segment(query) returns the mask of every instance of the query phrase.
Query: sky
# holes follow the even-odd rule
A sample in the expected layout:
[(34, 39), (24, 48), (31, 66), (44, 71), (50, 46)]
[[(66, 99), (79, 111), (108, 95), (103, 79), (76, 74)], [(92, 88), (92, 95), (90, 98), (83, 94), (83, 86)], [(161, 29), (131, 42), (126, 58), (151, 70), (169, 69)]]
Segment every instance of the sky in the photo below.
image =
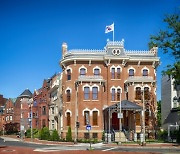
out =
[[(148, 50), (148, 44), (150, 35), (157, 34), (159, 30), (165, 28), (163, 20), (165, 14), (173, 14), (176, 9), (180, 7), (180, 0), (65, 0), (0, 0), (0, 94), (2, 94), (7, 98), (14, 98), (19, 96), (25, 89), (29, 88), (32, 92), (42, 86), (43, 80), (49, 78), (55, 73), (62, 72), (58, 62), (61, 58), (61, 46), (64, 41), (68, 44), (68, 49), (103, 49), (108, 39), (112, 40), (112, 33), (105, 34), (105, 26), (114, 23), (115, 25), (115, 41), (125, 40), (125, 50)], [(161, 100), (161, 72), (167, 64), (173, 63), (173, 59), (168, 55), (163, 55), (160, 49), (158, 55), (162, 61), (157, 71), (157, 99)]]

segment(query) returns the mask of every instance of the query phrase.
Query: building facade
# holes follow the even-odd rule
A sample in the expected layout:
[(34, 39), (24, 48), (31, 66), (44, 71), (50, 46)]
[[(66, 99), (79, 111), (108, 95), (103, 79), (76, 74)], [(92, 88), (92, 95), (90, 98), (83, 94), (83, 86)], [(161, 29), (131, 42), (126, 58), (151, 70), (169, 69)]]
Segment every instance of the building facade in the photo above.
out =
[[(146, 132), (153, 135), (156, 124), (156, 69), (159, 64), (159, 59), (157, 56), (157, 48), (153, 48), (148, 51), (129, 51), (124, 49), (124, 40), (115, 42), (108, 41), (103, 50), (83, 50), (79, 49), (73, 50), (68, 50), (66, 42), (62, 44), (62, 58), (60, 61), (60, 65), (62, 68), (62, 90), (63, 116), (62, 137), (65, 137), (69, 126), (71, 127), (74, 140), (82, 138), (96, 138), (101, 139), (103, 131), (107, 131), (108, 128), (114, 131), (119, 131), (120, 122), (122, 129), (128, 131), (133, 131), (137, 133), (141, 133), (141, 114), (138, 110), (137, 112), (134, 104), (138, 106), (140, 110), (143, 106), (142, 99), (146, 109), (145, 115)], [(117, 110), (110, 111), (108, 119), (106, 115), (107, 108), (117, 104), (127, 99), (130, 102), (128, 107), (131, 106), (133, 107), (128, 109), (127, 108), (122, 111), (123, 117), (120, 121), (118, 118)], [(86, 125), (91, 125), (90, 135), (86, 129)], [(108, 127), (106, 125), (107, 121), (110, 121)], [(143, 91), (144, 100), (142, 98), (142, 91)]]
[(162, 127), (163, 129), (167, 129), (168, 127), (168, 125), (180, 125), (180, 115), (178, 114), (179, 110), (178, 108), (180, 105), (180, 100), (177, 89), (176, 88), (174, 84), (174, 81), (171, 76), (166, 75), (162, 77), (161, 84), (161, 117)]

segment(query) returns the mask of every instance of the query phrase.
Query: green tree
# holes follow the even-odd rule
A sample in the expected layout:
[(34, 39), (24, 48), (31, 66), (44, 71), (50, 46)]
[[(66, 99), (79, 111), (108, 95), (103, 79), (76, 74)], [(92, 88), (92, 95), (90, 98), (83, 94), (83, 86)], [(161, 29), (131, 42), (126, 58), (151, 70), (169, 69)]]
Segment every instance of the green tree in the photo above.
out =
[(157, 114), (158, 126), (161, 127), (161, 101), (158, 101), (157, 104), (158, 108), (157, 106), (158, 113)]
[(51, 137), (51, 140), (54, 141), (59, 141), (60, 137), (59, 139), (59, 135), (57, 131), (58, 130), (53, 130)]
[(68, 131), (66, 135), (66, 141), (71, 142), (72, 141), (72, 137), (71, 126), (70, 128), (69, 126)]
[(50, 138), (50, 133), (48, 128), (47, 127), (43, 127), (45, 128), (42, 128), (39, 134), (39, 139), (44, 140), (49, 140)]
[(163, 51), (163, 53), (168, 53), (174, 57), (175, 61), (173, 65), (167, 65), (167, 69), (162, 72), (165, 76), (165, 74), (171, 76), (172, 76), (173, 79), (175, 79), (175, 83), (174, 81), (175, 86), (180, 85), (180, 17), (179, 13), (174, 13), (176, 14), (166, 15), (163, 21), (167, 24), (167, 26), (166, 30), (160, 30), (158, 34), (156, 35), (151, 35), (150, 37), (149, 48), (151, 48), (154, 46), (156, 46), (162, 49)]

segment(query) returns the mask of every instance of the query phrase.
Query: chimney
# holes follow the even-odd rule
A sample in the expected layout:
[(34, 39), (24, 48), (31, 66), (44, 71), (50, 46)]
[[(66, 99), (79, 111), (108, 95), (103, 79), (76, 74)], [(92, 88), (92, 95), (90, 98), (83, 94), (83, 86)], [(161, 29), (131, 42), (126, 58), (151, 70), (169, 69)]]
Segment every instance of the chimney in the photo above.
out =
[(67, 45), (64, 41), (62, 44), (62, 57), (64, 58), (65, 55), (67, 51)]

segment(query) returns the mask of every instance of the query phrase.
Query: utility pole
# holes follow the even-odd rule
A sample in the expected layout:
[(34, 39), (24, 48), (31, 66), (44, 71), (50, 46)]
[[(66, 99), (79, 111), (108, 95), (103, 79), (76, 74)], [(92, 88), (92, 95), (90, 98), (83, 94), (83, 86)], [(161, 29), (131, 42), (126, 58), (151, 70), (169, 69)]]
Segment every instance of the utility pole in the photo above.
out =
[(121, 144), (121, 137), (122, 125), (121, 121), (122, 115), (121, 109), (122, 111), (121, 106), (121, 89), (120, 91), (120, 96), (119, 100), (120, 98), (119, 103), (119, 144)]

